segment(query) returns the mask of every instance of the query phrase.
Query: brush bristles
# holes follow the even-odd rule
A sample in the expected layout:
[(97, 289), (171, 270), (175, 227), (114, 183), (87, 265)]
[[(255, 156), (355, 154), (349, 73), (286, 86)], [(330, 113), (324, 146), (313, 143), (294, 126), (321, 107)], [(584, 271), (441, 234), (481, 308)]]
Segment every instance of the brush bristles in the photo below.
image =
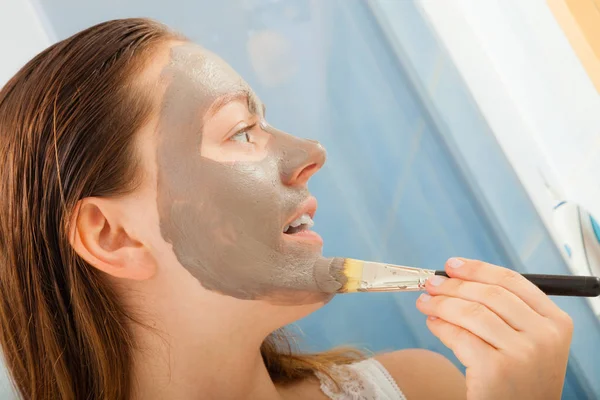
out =
[(339, 291), (342, 292), (355, 292), (359, 289), (362, 279), (363, 265), (363, 261), (352, 259), (348, 258), (344, 259), (343, 272), (347, 280), (343, 286)]

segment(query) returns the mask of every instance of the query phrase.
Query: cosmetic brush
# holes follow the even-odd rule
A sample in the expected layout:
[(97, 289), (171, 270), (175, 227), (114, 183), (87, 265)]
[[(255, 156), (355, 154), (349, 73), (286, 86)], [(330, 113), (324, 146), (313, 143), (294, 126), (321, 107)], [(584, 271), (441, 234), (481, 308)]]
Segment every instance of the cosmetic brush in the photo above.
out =
[[(424, 290), (426, 280), (432, 276), (436, 275), (448, 277), (445, 271), (424, 269), (382, 263), (335, 257), (336, 258), (323, 258), (316, 262), (322, 265), (315, 265), (319, 269), (328, 267), (330, 276), (334, 277), (342, 286), (337, 291), (338, 293), (416, 291)], [(600, 277), (591, 276), (553, 275), (534, 274), (521, 274), (548, 295), (564, 296), (595, 297), (600, 295)]]

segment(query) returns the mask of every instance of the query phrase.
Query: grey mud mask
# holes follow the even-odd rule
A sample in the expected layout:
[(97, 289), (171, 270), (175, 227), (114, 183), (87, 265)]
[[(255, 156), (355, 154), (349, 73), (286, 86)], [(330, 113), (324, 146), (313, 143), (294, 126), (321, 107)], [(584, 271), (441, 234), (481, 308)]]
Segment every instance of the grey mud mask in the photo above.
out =
[(247, 94), (249, 112), (263, 118), (261, 105), (249, 86), (220, 58), (193, 43), (172, 47), (170, 61), (161, 73), (167, 87), (162, 103), (158, 133), (157, 156), (158, 171), (157, 200), (161, 233), (164, 239), (171, 244), (179, 261), (205, 288), (242, 299), (268, 299), (284, 302), (327, 300), (341, 285), (329, 276), (329, 270), (315, 269), (315, 262), (322, 258), (320, 245), (285, 239), (282, 228), (309, 197), (307, 189), (289, 184), (291, 178), (307, 165), (324, 163), (324, 149), (316, 142), (297, 138), (261, 123), (261, 128), (268, 136), (265, 155), (259, 159), (222, 162), (209, 159), (201, 154), (206, 117), (216, 100), (242, 93)]

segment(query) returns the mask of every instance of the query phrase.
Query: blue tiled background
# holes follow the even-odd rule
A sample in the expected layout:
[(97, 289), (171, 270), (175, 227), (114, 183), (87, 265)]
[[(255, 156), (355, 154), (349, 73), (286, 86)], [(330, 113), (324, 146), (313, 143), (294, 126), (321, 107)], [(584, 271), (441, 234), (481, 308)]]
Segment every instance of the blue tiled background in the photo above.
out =
[[(507, 160), (449, 58), (414, 1), (310, 0), (231, 0), (209, 1), (173, 0), (166, 3), (131, 0), (124, 4), (116, 0), (89, 3), (72, 0), (56, 0), (41, 4), (59, 40), (98, 21), (119, 17), (148, 16), (161, 20), (224, 57), (254, 87), (268, 107), (267, 117), (272, 124), (297, 135), (320, 140), (330, 152), (327, 165), (313, 180), (310, 188), (320, 201), (317, 229), (325, 239), (325, 254), (441, 269), (446, 258), (456, 255), (480, 259), (530, 272), (567, 273), (565, 266)], [(297, 324), (306, 336), (303, 348), (322, 349), (341, 344), (354, 344), (376, 351), (415, 347), (434, 349), (456, 361), (448, 350), (428, 332), (422, 315), (414, 308), (416, 294), (339, 295), (330, 304)], [(600, 357), (600, 327), (582, 299), (558, 299), (559, 304), (573, 316), (577, 326), (564, 398), (600, 398)], [(252, 50), (258, 40), (266, 40), (259, 45), (265, 52)]]

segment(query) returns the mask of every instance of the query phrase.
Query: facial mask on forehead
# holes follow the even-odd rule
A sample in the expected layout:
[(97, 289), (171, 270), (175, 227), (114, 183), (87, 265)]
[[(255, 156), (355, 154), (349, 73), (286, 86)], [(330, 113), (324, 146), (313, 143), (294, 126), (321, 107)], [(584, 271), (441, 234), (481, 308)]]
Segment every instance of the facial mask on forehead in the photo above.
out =
[(302, 293), (312, 300), (318, 301), (329, 297), (340, 285), (327, 277), (328, 271), (314, 271), (314, 264), (321, 256), (320, 246), (283, 237), (283, 227), (309, 197), (307, 188), (289, 184), (303, 168), (312, 164), (322, 165), (325, 157), (324, 150), (318, 143), (297, 138), (263, 124), (262, 128), (268, 135), (266, 154), (258, 160), (248, 161), (219, 162), (201, 155), (204, 121), (207, 113), (217, 99), (238, 93), (248, 93), (250, 111), (262, 117), (262, 106), (248, 85), (225, 63), (215, 55), (193, 44), (185, 44), (171, 48), (171, 59), (161, 74), (167, 85), (161, 109), (157, 150), (158, 176), (158, 208), (162, 236), (171, 244), (180, 263), (196, 277), (205, 288), (242, 299), (271, 299), (282, 301), (295, 301)]

